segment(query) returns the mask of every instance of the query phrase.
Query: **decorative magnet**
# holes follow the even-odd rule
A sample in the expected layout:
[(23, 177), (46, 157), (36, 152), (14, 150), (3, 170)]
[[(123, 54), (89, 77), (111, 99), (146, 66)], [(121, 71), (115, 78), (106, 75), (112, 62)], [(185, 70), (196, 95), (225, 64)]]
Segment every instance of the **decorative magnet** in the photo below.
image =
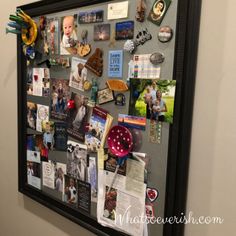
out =
[(108, 134), (107, 142), (109, 150), (111, 151), (111, 153), (118, 157), (123, 157), (130, 153), (131, 150), (133, 146), (133, 141), (131, 132), (126, 127), (117, 125), (118, 126), (113, 126), (110, 130)]
[(135, 17), (138, 22), (144, 22), (145, 18), (146, 5), (145, 0), (139, 0), (136, 11), (136, 15)]
[(147, 218), (153, 218), (154, 216), (154, 206), (150, 204), (146, 204), (145, 207), (146, 214)]
[(88, 44), (87, 36), (88, 38), (88, 32), (87, 30), (83, 30), (81, 34), (82, 41), (79, 45), (78, 49), (77, 50), (77, 54), (78, 52), (79, 56), (84, 57), (88, 55), (91, 51), (91, 46), (92, 45)]
[(148, 41), (152, 39), (152, 36), (149, 32), (147, 28), (145, 29), (144, 29), (138, 32), (138, 34), (136, 36), (135, 42), (136, 46), (142, 45), (146, 43)]
[(67, 103), (67, 105), (68, 109), (72, 109), (75, 108), (75, 103), (73, 99), (70, 99)]
[(154, 65), (157, 65), (162, 63), (162, 61), (163, 63), (165, 58), (164, 55), (158, 52), (156, 53), (151, 54), (150, 58), (150, 62)]
[(158, 190), (154, 188), (151, 188), (147, 187), (146, 192), (147, 197), (151, 203), (152, 202), (153, 202), (158, 198), (159, 194)]
[(85, 65), (85, 67), (91, 71), (98, 76), (101, 77), (103, 72), (103, 61), (102, 57), (103, 53), (101, 49), (100, 48), (96, 48), (95, 52), (94, 53), (87, 61)]
[(123, 80), (113, 79), (115, 80), (110, 79), (106, 81), (107, 84), (109, 88), (110, 89), (114, 91), (118, 91), (123, 92), (128, 90), (128, 86), (126, 84)]
[(148, 21), (149, 20), (153, 23), (159, 26), (161, 23), (170, 5), (172, 0), (156, 0), (153, 5), (148, 17)]
[(172, 39), (173, 35), (173, 30), (168, 26), (162, 26), (164, 27), (160, 27), (160, 29), (158, 33), (158, 40), (163, 43), (169, 42)]
[(90, 81), (86, 80), (83, 85), (83, 87), (85, 91), (89, 91), (91, 89), (92, 85), (92, 83)]
[(132, 40), (127, 40), (124, 45), (123, 49), (126, 51), (127, 51), (131, 54), (133, 54), (135, 51), (137, 47), (136, 46), (135, 42)]
[(121, 93), (118, 93), (115, 97), (115, 105), (122, 106), (126, 105), (125, 104), (125, 95)]

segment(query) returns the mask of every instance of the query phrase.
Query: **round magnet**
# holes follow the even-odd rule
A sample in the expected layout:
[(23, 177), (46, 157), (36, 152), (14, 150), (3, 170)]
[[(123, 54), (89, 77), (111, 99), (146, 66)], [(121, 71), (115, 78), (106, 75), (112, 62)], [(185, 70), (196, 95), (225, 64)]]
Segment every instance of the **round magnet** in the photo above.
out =
[(91, 89), (92, 85), (92, 83), (90, 81), (86, 80), (83, 85), (83, 87), (85, 91), (89, 91)]
[(67, 105), (68, 109), (72, 109), (75, 108), (75, 104), (74, 100), (70, 99), (67, 103)]
[(173, 30), (168, 26), (163, 26), (161, 27), (160, 28), (160, 29), (158, 33), (158, 40), (163, 43), (169, 42), (172, 39), (173, 35)]
[(157, 65), (163, 62), (165, 58), (164, 59), (164, 55), (158, 52), (156, 53), (151, 54), (150, 58), (150, 62), (154, 65)]
[(116, 95), (115, 98), (115, 105), (124, 106), (125, 104), (125, 95), (121, 93), (120, 93)]
[(125, 156), (130, 153), (131, 150), (133, 146), (133, 141), (131, 132), (125, 127), (118, 125), (116, 125), (111, 128), (108, 134), (107, 142), (109, 150), (111, 151), (111, 153), (120, 158)]

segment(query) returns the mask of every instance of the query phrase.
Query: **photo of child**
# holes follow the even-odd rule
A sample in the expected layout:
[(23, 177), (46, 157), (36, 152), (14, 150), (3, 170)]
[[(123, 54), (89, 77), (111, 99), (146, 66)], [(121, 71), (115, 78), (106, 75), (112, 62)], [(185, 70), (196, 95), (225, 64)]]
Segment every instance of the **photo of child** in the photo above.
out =
[(42, 121), (43, 137), (43, 143), (46, 149), (49, 150), (53, 150), (54, 148), (55, 141), (54, 140), (54, 122), (50, 121)]
[(36, 126), (37, 112), (37, 106), (36, 104), (31, 102), (27, 102), (27, 127), (32, 129), (36, 130)]
[(76, 179), (67, 175), (65, 175), (65, 185), (63, 193), (64, 201), (69, 204), (74, 205), (76, 205), (77, 201), (77, 194), (76, 183)]
[(72, 16), (71, 14), (70, 16), (66, 16), (62, 18), (62, 27), (61, 25), (62, 31), (63, 34), (62, 34), (60, 46), (60, 54), (63, 55), (76, 54), (77, 52), (77, 42), (78, 44), (76, 28), (77, 28), (76, 21), (77, 23), (77, 15)]
[(51, 118), (65, 121), (67, 116), (67, 103), (69, 99), (69, 81), (67, 80), (61, 79), (57, 79), (51, 78)]

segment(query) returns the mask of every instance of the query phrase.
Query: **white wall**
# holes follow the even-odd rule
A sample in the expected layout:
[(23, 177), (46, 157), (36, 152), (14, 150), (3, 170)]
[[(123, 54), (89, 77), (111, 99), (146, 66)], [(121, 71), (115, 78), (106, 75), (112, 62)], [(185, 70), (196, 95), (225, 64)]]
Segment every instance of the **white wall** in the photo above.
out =
[[(203, 1), (199, 51), (193, 126), (188, 198), (187, 207), (189, 211), (193, 211), (196, 216), (207, 215), (224, 217), (225, 221), (223, 225), (186, 225), (186, 236), (210, 236), (233, 235), (233, 225), (236, 221), (234, 213), (236, 209), (236, 204), (234, 200), (236, 192), (234, 185), (236, 177), (235, 165), (236, 161), (233, 148), (236, 144), (236, 129), (235, 125), (236, 117), (236, 109), (234, 105), (236, 98), (236, 80), (235, 76), (236, 64), (235, 54), (236, 50), (236, 22), (235, 18), (236, 4), (235, 0), (227, 0), (218, 5), (216, 0)], [(11, 12), (15, 11), (16, 6), (32, 2), (31, 0), (10, 0), (1, 3), (0, 14), (1, 18), (0, 45), (1, 50), (0, 70), (1, 74), (0, 85), (1, 90), (0, 97), (0, 109), (1, 113), (0, 124), (0, 184), (1, 188), (0, 207), (0, 235), (9, 236), (27, 236), (33, 231), (35, 236), (49, 236), (56, 235), (60, 236), (93, 235), (87, 231), (50, 210), (23, 196), (17, 192), (17, 131), (16, 68), (16, 41), (14, 35), (5, 35), (5, 25)]]
[(196, 84), (196, 89), (194, 111), (191, 156), (187, 207), (188, 211), (193, 211), (195, 216), (220, 216), (224, 218), (224, 225), (186, 225), (186, 236), (211, 236), (234, 235), (236, 219), (235, 211), (236, 209), (236, 203), (235, 199), (236, 191), (235, 187), (236, 173), (235, 169), (236, 161), (235, 149), (236, 145), (236, 109), (235, 105), (236, 97), (236, 60), (235, 56), (236, 50), (236, 21), (235, 17), (236, 5), (236, 0), (217, 1), (213, 0), (203, 0), (202, 10), (199, 51)]

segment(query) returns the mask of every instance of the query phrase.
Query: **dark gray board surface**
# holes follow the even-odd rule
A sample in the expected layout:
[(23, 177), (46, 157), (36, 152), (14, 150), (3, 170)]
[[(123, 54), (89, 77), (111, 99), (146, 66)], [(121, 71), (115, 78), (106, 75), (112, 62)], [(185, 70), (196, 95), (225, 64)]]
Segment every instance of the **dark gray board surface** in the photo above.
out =
[[(105, 3), (94, 5), (48, 15), (47, 17), (59, 17), (66, 15), (76, 14), (80, 11), (85, 11), (97, 9), (101, 9), (104, 10), (104, 23), (110, 23), (113, 30), (116, 22), (128, 20), (134, 20), (135, 22), (135, 34), (143, 28), (147, 28), (154, 38), (138, 48), (136, 54), (146, 54), (156, 52), (162, 52), (165, 56), (165, 60), (161, 67), (161, 79), (172, 79), (174, 58), (175, 38), (175, 33), (173, 38), (170, 42), (164, 44), (158, 41), (157, 36), (159, 27), (146, 20), (144, 23), (138, 23), (135, 19), (136, 7), (136, 1), (129, 1), (129, 15), (128, 19), (112, 20), (114, 21), (107, 21), (107, 3)], [(146, 131), (142, 133), (142, 147), (138, 151), (146, 153), (151, 157), (151, 162), (148, 181), (148, 186), (158, 189), (160, 194), (157, 200), (154, 204), (155, 208), (154, 211), (156, 216), (164, 217), (165, 192), (166, 186), (166, 175), (169, 133), (169, 124), (163, 124), (162, 129), (162, 135), (161, 144), (153, 144), (148, 142), (149, 126), (149, 121), (146, 127)], [(88, 42), (91, 43), (93, 51), (97, 47), (102, 49), (104, 53), (103, 57), (104, 63), (104, 67), (103, 76), (98, 79), (100, 89), (105, 88), (105, 82), (108, 78), (107, 73), (107, 68), (108, 50), (118, 50), (122, 49), (125, 41), (116, 41), (115, 46), (116, 47), (108, 48), (109, 41), (99, 42), (93, 42), (93, 35), (94, 23), (90, 24), (78, 24), (78, 33), (79, 39), (81, 39), (80, 34), (83, 29), (88, 29)], [(173, 1), (161, 25), (170, 25), (175, 32), (177, 5), (177, 1)], [(117, 121), (118, 114), (128, 114), (128, 104), (124, 107), (115, 106), (114, 102), (101, 105), (101, 107), (109, 111), (114, 118), (114, 125)], [(70, 69), (64, 69), (59, 66), (50, 68), (51, 78), (62, 78), (68, 80), (69, 78)], [(64, 152), (55, 151), (49, 155), (49, 159), (63, 163), (66, 163), (66, 153)], [(123, 69), (123, 80), (126, 81), (128, 74), (128, 63), (132, 57), (129, 53), (124, 52)], [(50, 99), (33, 96), (28, 96), (28, 100), (39, 104), (50, 105)], [(155, 224), (150, 227), (150, 235), (162, 235), (163, 225)], [(61, 199), (61, 195), (49, 188), (43, 187), (42, 191), (56, 198)], [(96, 204), (92, 204), (91, 216), (96, 217)], [(85, 95), (89, 97), (91, 93), (82, 92), (71, 88), (71, 92), (77, 92)], [(147, 15), (153, 3), (147, 0)], [(95, 78), (94, 74), (89, 72), (88, 79)], [(129, 92), (124, 93), (128, 102), (129, 100)], [(77, 141), (70, 137), (69, 137), (69, 139)], [(86, 60), (91, 54), (85, 58)], [(114, 2), (121, 2), (119, 1), (111, 1)]]

